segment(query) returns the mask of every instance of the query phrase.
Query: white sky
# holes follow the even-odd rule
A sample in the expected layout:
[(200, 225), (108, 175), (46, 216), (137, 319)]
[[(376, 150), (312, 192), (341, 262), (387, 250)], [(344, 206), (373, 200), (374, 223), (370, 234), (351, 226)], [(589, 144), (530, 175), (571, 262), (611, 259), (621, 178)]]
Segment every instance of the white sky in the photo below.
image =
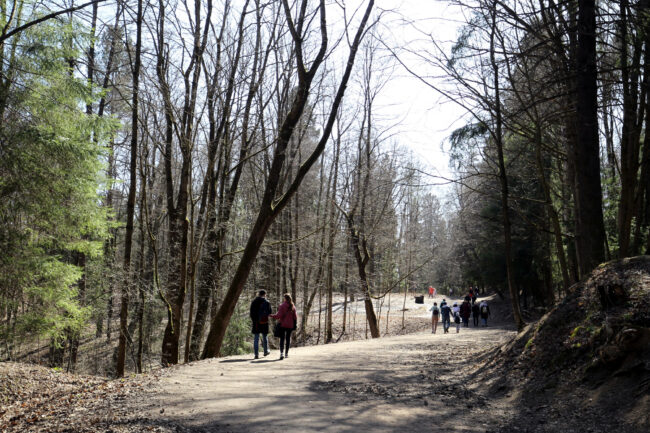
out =
[[(462, 126), (463, 122), (459, 120), (466, 114), (458, 105), (447, 100), (421, 81), (411, 75), (395, 61), (396, 66), (392, 77), (380, 94), (375, 105), (376, 111), (375, 118), (385, 120), (386, 125), (393, 125), (399, 123), (393, 130), (392, 140), (399, 145), (411, 149), (425, 170), (449, 179), (451, 175), (448, 163), (448, 146), (446, 139), (454, 129)], [(455, 40), (460, 26), (463, 21), (463, 15), (458, 7), (450, 5), (447, 0), (375, 0), (375, 11), (383, 10), (388, 12), (384, 16), (379, 27), (387, 45), (399, 48), (421, 44), (423, 36), (422, 32), (431, 33), (437, 42), (448, 49)], [(439, 71), (432, 70), (432, 66), (403, 56), (403, 59), (411, 69), (429, 77), (439, 75)], [(361, 4), (360, 14), (365, 8), (366, 0), (347, 0), (348, 11)], [(449, 191), (449, 187), (438, 187), (433, 190), (440, 196)], [(430, 178), (422, 180), (427, 183), (441, 183), (441, 179)], [(444, 83), (440, 79), (433, 84), (444, 88)], [(338, 5), (334, 0), (331, 5), (335, 9)]]
[[(451, 174), (448, 164), (448, 145), (445, 141), (452, 131), (464, 124), (460, 119), (466, 114), (458, 105), (447, 100), (431, 88), (398, 66), (393, 77), (380, 95), (378, 103), (380, 115), (401, 119), (395, 139), (399, 144), (410, 148), (423, 164), (428, 166), (433, 173), (449, 178)], [(439, 43), (447, 47), (455, 41), (462, 18), (462, 11), (443, 0), (389, 0), (376, 2), (377, 7), (392, 8), (406, 20), (411, 20), (421, 31), (430, 32)], [(416, 44), (423, 35), (410, 25), (399, 22), (396, 16), (392, 14), (384, 23), (386, 31), (390, 31), (397, 46)], [(440, 74), (430, 66), (404, 58), (411, 69), (428, 76), (434, 76)], [(446, 187), (434, 189), (441, 194), (449, 190)], [(445, 87), (441, 78), (435, 85)], [(438, 183), (441, 179), (429, 179), (428, 181)]]

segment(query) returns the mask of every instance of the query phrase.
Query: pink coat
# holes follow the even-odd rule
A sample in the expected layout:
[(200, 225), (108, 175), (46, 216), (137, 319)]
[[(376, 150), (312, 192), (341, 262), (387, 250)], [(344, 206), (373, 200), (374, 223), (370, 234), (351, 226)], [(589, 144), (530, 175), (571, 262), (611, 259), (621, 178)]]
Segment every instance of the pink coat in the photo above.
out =
[(279, 320), (281, 327), (288, 329), (293, 329), (295, 324), (297, 323), (297, 316), (295, 307), (291, 307), (286, 301), (279, 306), (277, 314), (273, 314), (269, 317)]

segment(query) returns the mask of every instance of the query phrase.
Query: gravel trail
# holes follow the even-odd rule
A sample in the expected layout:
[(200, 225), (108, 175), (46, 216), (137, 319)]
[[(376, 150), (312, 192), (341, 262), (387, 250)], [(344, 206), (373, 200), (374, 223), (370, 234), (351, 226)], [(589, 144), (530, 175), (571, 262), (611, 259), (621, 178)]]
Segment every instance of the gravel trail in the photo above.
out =
[(489, 426), (502, 422), (509, 415), (505, 402), (491, 403), (468, 378), (481, 367), (481, 354), (503, 343), (515, 334), (512, 330), (500, 328), (462, 328), (459, 334), (453, 329), (445, 335), (440, 327), (437, 334), (426, 333), (326, 345), (292, 348), (288, 359), (280, 360), (277, 349), (267, 357), (254, 361), (250, 355), (207, 360), (175, 367), (158, 382), (156, 390), (150, 394), (148, 417), (156, 424), (174, 424), (179, 431), (248, 433), (263, 432), (485, 432)]

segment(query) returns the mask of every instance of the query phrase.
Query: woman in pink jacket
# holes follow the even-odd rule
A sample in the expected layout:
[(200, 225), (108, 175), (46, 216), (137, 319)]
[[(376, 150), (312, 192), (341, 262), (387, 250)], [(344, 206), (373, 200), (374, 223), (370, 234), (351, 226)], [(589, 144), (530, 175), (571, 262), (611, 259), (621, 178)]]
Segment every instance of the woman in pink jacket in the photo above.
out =
[(288, 356), (292, 331), (296, 329), (297, 319), (296, 309), (293, 303), (291, 296), (288, 294), (284, 294), (284, 302), (279, 306), (277, 314), (273, 314), (269, 317), (279, 320), (280, 334), (280, 358), (281, 360)]

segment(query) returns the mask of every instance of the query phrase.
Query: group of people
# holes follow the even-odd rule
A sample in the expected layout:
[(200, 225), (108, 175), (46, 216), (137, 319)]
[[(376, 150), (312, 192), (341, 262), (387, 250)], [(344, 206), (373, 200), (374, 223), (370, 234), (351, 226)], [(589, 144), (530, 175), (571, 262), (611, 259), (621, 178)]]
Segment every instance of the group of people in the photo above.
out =
[(252, 302), (250, 308), (250, 316), (252, 323), (252, 333), (254, 336), (254, 358), (259, 360), (259, 341), (261, 337), (263, 348), (263, 352), (264, 356), (268, 356), (270, 352), (268, 347), (269, 317), (277, 320), (274, 330), (274, 335), (280, 339), (280, 360), (288, 358), (292, 332), (297, 329), (297, 316), (296, 309), (290, 294), (283, 294), (284, 302), (279, 306), (277, 314), (272, 314), (272, 308), (269, 302), (266, 298), (266, 290), (260, 290), (257, 297)]
[(451, 308), (444, 298), (439, 307), (435, 301), (430, 311), (432, 312), (432, 333), (436, 333), (440, 318), (442, 318), (444, 333), (448, 333), (451, 326), (451, 320), (455, 324), (457, 334), (460, 330), (461, 321), (464, 327), (469, 327), (469, 320), (472, 316), (474, 328), (479, 326), (479, 319), (483, 320), (483, 327), (487, 327), (487, 322), (490, 315), (491, 315), (489, 305), (485, 299), (479, 303), (477, 300), (477, 293), (471, 289), (459, 307), (456, 301)]

